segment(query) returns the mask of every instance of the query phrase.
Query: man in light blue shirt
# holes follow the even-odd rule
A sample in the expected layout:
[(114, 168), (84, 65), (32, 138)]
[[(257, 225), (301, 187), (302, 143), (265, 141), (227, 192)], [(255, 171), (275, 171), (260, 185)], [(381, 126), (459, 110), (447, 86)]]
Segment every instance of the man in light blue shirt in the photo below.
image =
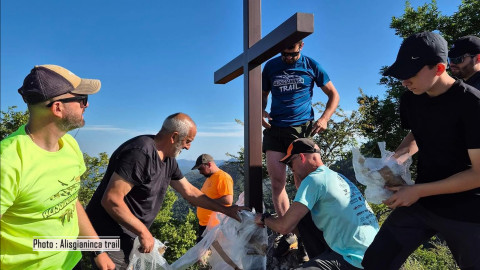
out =
[(301, 138), (292, 142), (287, 150), (287, 155), (280, 161), (288, 165), (294, 174), (295, 184), (298, 190), (293, 203), (284, 216), (276, 218), (271, 217), (267, 214), (258, 214), (255, 220), (257, 224), (268, 226), (273, 230), (282, 234), (290, 233), (297, 226), (311, 260), (303, 265), (301, 269), (362, 269), (361, 263), (366, 250), (374, 238), (379, 229), (378, 223), (371, 209), (356, 186), (343, 176), (331, 170), (323, 164), (318, 146), (309, 138)]

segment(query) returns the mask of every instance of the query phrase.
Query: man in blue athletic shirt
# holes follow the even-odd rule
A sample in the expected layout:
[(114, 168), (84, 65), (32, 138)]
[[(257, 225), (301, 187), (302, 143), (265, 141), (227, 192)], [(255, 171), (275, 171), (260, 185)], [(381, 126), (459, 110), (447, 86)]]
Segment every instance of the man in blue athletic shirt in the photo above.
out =
[[(304, 45), (302, 40), (281, 52), (281, 56), (271, 59), (265, 64), (262, 74), (262, 101), (263, 111), (262, 124), (265, 128), (262, 149), (266, 156), (267, 168), (272, 186), (272, 198), (277, 216), (283, 216), (289, 208), (289, 200), (285, 189), (286, 181), (286, 165), (277, 161), (285, 156), (288, 147), (292, 141), (298, 138), (309, 138), (327, 128), (327, 124), (339, 104), (339, 95), (324, 69), (313, 59), (300, 53)], [(315, 122), (312, 104), (313, 91), (315, 83), (327, 95), (328, 99), (325, 110), (321, 116)], [(266, 112), (268, 97), (272, 93), (270, 112)]]

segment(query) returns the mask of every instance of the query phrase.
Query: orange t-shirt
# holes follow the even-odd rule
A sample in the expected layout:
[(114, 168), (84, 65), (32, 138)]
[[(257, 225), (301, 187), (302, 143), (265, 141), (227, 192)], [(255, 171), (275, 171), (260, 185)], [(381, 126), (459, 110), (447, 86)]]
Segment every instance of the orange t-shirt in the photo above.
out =
[[(201, 190), (206, 196), (212, 199), (217, 199), (222, 197), (226, 195), (233, 195), (233, 180), (229, 174), (222, 170), (219, 170), (207, 178), (202, 187)], [(207, 226), (213, 211), (209, 210), (199, 207), (197, 207), (197, 216), (199, 220), (199, 224), (202, 226)], [(216, 221), (211, 224), (213, 226), (217, 225), (220, 222), (215, 217)]]

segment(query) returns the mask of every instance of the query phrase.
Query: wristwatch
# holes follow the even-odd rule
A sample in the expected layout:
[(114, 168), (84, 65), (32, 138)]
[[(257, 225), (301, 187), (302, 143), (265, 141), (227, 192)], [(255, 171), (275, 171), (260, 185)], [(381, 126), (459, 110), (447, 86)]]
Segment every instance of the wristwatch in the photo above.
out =
[(262, 223), (265, 224), (265, 218), (267, 218), (271, 216), (271, 214), (267, 212), (266, 213), (262, 213), (261, 220)]
[(94, 252), (93, 250), (94, 258), (95, 258), (99, 255), (107, 251), (101, 250), (95, 250)]

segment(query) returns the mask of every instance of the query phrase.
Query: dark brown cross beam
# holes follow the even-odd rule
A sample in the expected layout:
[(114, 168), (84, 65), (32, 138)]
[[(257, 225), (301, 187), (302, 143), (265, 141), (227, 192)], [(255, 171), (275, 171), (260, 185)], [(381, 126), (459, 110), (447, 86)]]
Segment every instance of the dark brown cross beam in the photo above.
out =
[(244, 74), (244, 114), (245, 134), (244, 144), (245, 200), (246, 206), (255, 208), (257, 212), (263, 212), (262, 195), (262, 127), (261, 123), (262, 117), (261, 64), (275, 55), (312, 33), (314, 29), (313, 14), (297, 13), (283, 23), (262, 39), (261, 34), (261, 0), (244, 0), (244, 52), (214, 73), (214, 84), (224, 84)]

